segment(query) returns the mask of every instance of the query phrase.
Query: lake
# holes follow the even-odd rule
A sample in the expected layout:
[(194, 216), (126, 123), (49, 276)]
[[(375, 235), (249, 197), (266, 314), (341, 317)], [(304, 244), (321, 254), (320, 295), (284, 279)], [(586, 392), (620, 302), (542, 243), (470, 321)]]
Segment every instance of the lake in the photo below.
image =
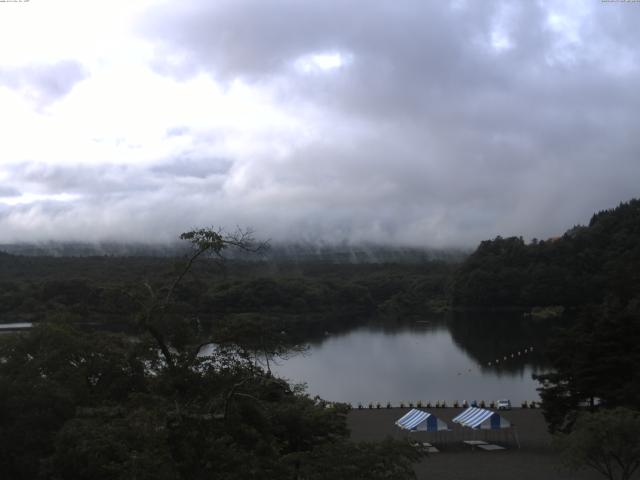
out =
[(296, 383), (306, 382), (310, 395), (318, 395), (327, 400), (366, 405), (370, 402), (391, 403), (426, 401), (488, 401), (507, 398), (517, 405), (522, 401), (540, 400), (531, 374), (545, 371), (542, 355), (550, 327), (547, 323), (506, 316), (490, 318), (467, 315), (457, 315), (445, 320), (433, 319), (390, 326), (368, 325), (340, 334), (328, 334), (320, 341), (311, 343), (306, 353), (281, 361), (272, 370), (280, 376)]
[[(555, 321), (539, 321), (524, 319), (517, 315), (456, 314), (445, 318), (436, 317), (401, 323), (375, 323), (339, 333), (329, 332), (319, 340), (311, 342), (304, 353), (270, 363), (274, 373), (295, 383), (307, 383), (307, 392), (330, 401), (350, 402), (354, 405), (373, 403), (425, 402), (476, 400), (494, 401), (500, 398), (508, 398), (516, 405), (523, 401), (540, 400), (537, 391), (538, 383), (532, 379), (532, 374), (547, 371), (543, 359), (544, 348)], [(32, 327), (30, 323), (15, 323), (0, 325), (0, 333)]]

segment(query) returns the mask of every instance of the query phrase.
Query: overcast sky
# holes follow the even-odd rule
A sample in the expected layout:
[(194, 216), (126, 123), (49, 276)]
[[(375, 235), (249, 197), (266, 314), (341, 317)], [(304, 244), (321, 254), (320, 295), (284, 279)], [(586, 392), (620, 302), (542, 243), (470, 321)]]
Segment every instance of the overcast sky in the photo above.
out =
[(472, 246), (495, 235), (547, 238), (588, 220), (594, 211), (609, 208), (640, 194), (640, 2), (582, 1), (274, 0), (93, 1), (33, 0), (0, 3), (0, 242), (55, 240), (108, 240), (165, 241), (194, 226), (252, 227), (260, 238), (437, 246)]

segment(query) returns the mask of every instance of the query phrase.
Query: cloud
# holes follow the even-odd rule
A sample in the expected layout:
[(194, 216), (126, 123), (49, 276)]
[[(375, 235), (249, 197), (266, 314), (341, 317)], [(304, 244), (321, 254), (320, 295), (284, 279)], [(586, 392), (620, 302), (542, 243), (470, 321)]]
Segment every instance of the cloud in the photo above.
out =
[(80, 63), (72, 60), (67, 60), (49, 64), (37, 64), (18, 67), (0, 68), (0, 84), (19, 91), (28, 98), (41, 106), (58, 100), (67, 95), (76, 84), (87, 77), (87, 73)]
[(70, 193), (84, 195), (116, 194), (129, 192), (133, 193), (153, 189), (154, 185), (153, 179), (149, 178), (142, 169), (132, 166), (107, 164), (89, 165), (59, 165), (36, 162), (21, 163), (5, 167), (5, 174), (15, 183), (27, 187), (30, 193), (43, 194)]
[(24, 186), (26, 191), (21, 197), (3, 202), (2, 197), (10, 194), (21, 195), (16, 189), (0, 190), (0, 223), (3, 227), (0, 242), (12, 242), (28, 239), (35, 241), (52, 240), (129, 240), (159, 242), (176, 240), (178, 233), (196, 225), (210, 224), (216, 208), (207, 209), (202, 206), (221, 197), (227, 163), (218, 159), (212, 161), (180, 159), (173, 163), (167, 161), (145, 166), (128, 166), (107, 164), (87, 165), (50, 165), (39, 163), (13, 165), (0, 171), (10, 182)]
[(205, 179), (211, 176), (218, 176), (227, 174), (231, 166), (231, 162), (223, 158), (195, 158), (186, 157), (174, 159), (156, 165), (151, 168), (151, 172), (165, 175), (179, 177), (191, 177), (201, 179)]
[[(261, 194), (286, 209), (286, 203), (307, 205), (318, 225), (335, 225), (340, 234), (366, 237), (370, 234), (406, 242), (469, 242), (497, 234), (551, 235), (587, 218), (590, 212), (638, 194), (631, 176), (640, 174), (632, 131), (639, 98), (632, 92), (640, 77), (635, 45), (640, 38), (628, 16), (638, 19), (639, 9), (630, 12), (576, 1), (563, 8), (552, 2), (466, 2), (453, 6), (445, 2), (327, 2), (303, 3), (287, 0), (270, 3), (250, 0), (217, 3), (183, 2), (180, 8), (156, 9), (141, 22), (141, 31), (158, 42), (158, 57), (184, 59), (165, 68), (180, 76), (203, 71), (224, 82), (239, 78), (251, 83), (272, 85), (285, 109), (310, 104), (321, 111), (330, 144), (321, 139), (293, 152), (286, 162), (264, 169), (256, 163), (251, 170), (264, 181), (250, 184), (271, 185)], [(335, 68), (311, 68), (313, 58), (333, 59)], [(347, 139), (337, 132), (359, 126), (367, 133)]]
[[(585, 1), (483, 2), (366, 1), (224, 0), (213, 2), (190, 0), (177, 3), (152, 3), (133, 20), (135, 35), (118, 58), (94, 63), (86, 73), (79, 62), (51, 63), (49, 69), (0, 67), (0, 83), (21, 91), (33, 89), (42, 103), (57, 101), (49, 119), (70, 128), (56, 147), (57, 134), (47, 136), (52, 158), (42, 148), (0, 167), (0, 181), (15, 188), (25, 200), (0, 214), (0, 241), (14, 235), (136, 240), (174, 238), (179, 232), (197, 225), (250, 226), (270, 239), (393, 243), (407, 245), (471, 245), (499, 234), (546, 238), (587, 220), (593, 212), (638, 195), (640, 141), (636, 133), (640, 75), (638, 7)], [(70, 90), (82, 79), (82, 88)]]
[(17, 189), (10, 186), (1, 186), (0, 184), (0, 197), (16, 197), (21, 195), (20, 191)]

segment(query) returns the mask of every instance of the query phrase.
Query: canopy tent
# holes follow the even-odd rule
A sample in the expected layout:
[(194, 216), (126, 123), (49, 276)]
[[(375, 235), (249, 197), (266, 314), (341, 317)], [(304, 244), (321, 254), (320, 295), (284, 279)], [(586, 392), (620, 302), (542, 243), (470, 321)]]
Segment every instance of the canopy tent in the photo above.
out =
[(511, 427), (511, 423), (497, 413), (486, 409), (472, 407), (465, 410), (451, 421), (455, 423), (459, 423), (460, 425), (475, 429), (491, 430), (507, 428)]
[(411, 409), (410, 411), (395, 422), (397, 426), (405, 430), (416, 431), (436, 432), (438, 431), (449, 430), (448, 425), (437, 417), (429, 413), (415, 409)]

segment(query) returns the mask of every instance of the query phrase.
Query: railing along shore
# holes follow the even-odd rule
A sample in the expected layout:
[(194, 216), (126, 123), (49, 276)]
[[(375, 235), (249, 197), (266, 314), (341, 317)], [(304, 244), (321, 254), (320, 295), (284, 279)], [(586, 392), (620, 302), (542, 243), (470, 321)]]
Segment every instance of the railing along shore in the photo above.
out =
[[(449, 403), (445, 401), (426, 402), (420, 401), (414, 402), (406, 402), (402, 401), (397, 403), (389, 402), (358, 402), (355, 405), (349, 402), (344, 402), (352, 409), (356, 409), (360, 410), (369, 409), (415, 408), (424, 408), (428, 409), (437, 408), (464, 408), (473, 407), (495, 409), (497, 408), (495, 401), (486, 402), (483, 400), (478, 402), (456, 401)], [(520, 403), (520, 408), (529, 409), (535, 409), (540, 408), (540, 401), (525, 401)]]

